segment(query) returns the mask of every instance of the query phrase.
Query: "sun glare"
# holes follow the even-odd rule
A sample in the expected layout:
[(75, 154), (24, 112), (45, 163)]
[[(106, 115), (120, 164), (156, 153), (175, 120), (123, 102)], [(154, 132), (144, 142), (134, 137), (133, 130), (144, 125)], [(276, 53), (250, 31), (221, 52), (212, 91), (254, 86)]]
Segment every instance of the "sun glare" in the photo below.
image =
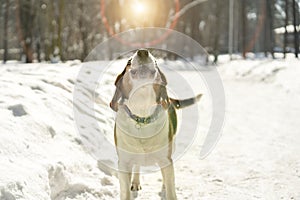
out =
[(139, 14), (145, 12), (146, 9), (144, 4), (140, 2), (136, 2), (133, 6), (134, 11)]

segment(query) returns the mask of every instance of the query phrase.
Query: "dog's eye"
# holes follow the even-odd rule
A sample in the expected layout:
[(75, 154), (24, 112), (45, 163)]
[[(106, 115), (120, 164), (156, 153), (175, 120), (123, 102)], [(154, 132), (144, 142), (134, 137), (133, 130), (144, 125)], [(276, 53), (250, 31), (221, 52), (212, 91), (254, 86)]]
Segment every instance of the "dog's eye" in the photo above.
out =
[(138, 71), (133, 69), (129, 71), (131, 72), (130, 73), (133, 75), (135, 75), (137, 72)]

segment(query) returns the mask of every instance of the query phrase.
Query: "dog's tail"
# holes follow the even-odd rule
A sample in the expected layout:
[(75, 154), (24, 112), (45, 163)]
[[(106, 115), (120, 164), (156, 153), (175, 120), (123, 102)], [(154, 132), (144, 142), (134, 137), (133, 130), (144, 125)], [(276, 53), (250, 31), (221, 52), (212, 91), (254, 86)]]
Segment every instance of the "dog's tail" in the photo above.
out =
[(202, 94), (200, 94), (195, 97), (181, 100), (170, 98), (171, 105), (172, 104), (174, 105), (176, 109), (181, 109), (189, 106), (194, 104), (198, 102), (202, 96)]

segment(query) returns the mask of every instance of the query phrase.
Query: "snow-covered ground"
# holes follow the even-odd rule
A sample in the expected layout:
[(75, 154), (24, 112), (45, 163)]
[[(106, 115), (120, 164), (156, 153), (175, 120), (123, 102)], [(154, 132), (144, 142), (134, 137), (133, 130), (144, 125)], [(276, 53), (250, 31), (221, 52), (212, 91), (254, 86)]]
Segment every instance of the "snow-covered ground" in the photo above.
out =
[[(300, 86), (300, 61), (290, 57), (286, 60), (253, 59), (228, 61), (225, 57), (221, 59), (218, 69), (224, 85), (226, 97), (226, 118), (222, 136), (213, 152), (203, 160), (198, 159), (203, 139), (203, 135), (210, 123), (211, 112), (209, 95), (205, 88), (201, 88), (202, 81), (194, 77), (194, 72), (190, 70), (184, 70), (184, 64), (179, 61), (173, 61), (172, 66), (177, 67), (180, 75), (190, 81), (195, 90), (204, 93), (199, 105), (200, 125), (198, 131), (198, 135), (193, 144), (181, 159), (175, 162), (176, 186), (178, 199), (238, 199), (300, 199)], [(85, 149), (74, 122), (73, 105), (73, 95), (74, 83), (81, 66), (80, 62), (69, 62), (62, 64), (22, 64), (11, 62), (0, 67), (0, 200), (8, 200), (23, 199), (29, 200), (96, 199), (118, 199), (119, 186), (117, 178), (101, 171), (99, 164)], [(160, 172), (142, 175), (141, 182), (143, 188), (137, 199), (159, 199), (159, 193), (162, 183)], [(108, 75), (107, 87), (103, 92), (101, 101), (108, 101), (114, 88), (113, 83), (116, 74)], [(111, 126), (113, 122), (108, 118), (106, 126)]]

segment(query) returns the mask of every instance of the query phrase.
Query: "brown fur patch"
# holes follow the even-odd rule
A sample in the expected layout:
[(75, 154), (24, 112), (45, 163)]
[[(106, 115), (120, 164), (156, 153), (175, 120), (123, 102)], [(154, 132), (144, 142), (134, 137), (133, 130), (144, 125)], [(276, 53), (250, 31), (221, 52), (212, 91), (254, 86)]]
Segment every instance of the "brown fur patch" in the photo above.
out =
[(131, 60), (129, 60), (126, 66), (122, 72), (122, 73), (118, 75), (115, 81), (115, 83), (116, 89), (113, 97), (111, 102), (110, 103), (110, 107), (115, 111), (119, 110), (118, 109), (118, 105), (121, 98), (128, 98), (129, 96), (129, 94), (132, 88), (132, 86), (128, 80), (128, 76), (126, 76), (126, 72), (130, 69), (131, 65)]

